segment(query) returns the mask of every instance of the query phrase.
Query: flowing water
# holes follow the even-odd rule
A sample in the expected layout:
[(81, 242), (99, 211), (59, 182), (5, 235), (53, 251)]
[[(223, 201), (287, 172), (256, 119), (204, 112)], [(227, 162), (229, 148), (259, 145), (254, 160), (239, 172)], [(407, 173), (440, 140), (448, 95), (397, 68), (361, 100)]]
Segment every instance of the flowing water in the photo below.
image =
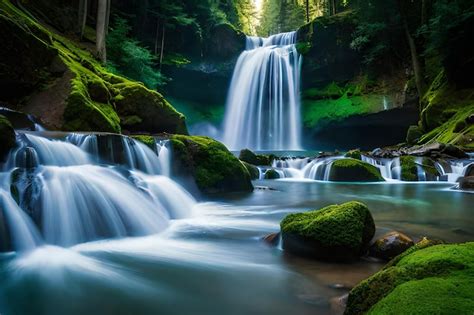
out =
[(224, 123), (224, 133), (223, 142), (232, 150), (239, 150), (243, 148), (248, 148), (256, 150), (299, 150), (301, 146), (300, 87), (300, 69), (302, 60), (296, 49), (296, 32), (275, 35), (268, 38), (248, 37), (246, 49), (240, 56), (236, 64), (229, 92)]
[[(443, 239), (449, 242), (462, 242), (474, 239), (474, 195), (452, 190), (453, 184), (444, 182), (410, 184), (394, 181), (386, 183), (363, 184), (332, 183), (304, 178), (324, 176), (335, 157), (317, 160), (307, 158), (276, 161), (275, 167), (282, 171), (293, 169), (300, 175), (284, 180), (256, 180), (253, 185), (267, 189), (256, 189), (252, 194), (228, 194), (197, 201), (167, 174), (171, 169), (171, 152), (166, 141), (156, 139), (156, 146), (149, 148), (129, 138), (106, 135), (23, 133), (18, 135), (19, 148), (12, 152), (0, 175), (0, 222), (7, 222), (6, 227), (0, 224), (1, 242), (9, 241), (10, 250), (0, 255), (0, 314), (11, 314), (145, 314), (342, 314), (341, 297), (353, 286), (381, 268), (382, 264), (365, 259), (349, 264), (324, 263), (286, 255), (280, 248), (267, 245), (261, 238), (278, 230), (281, 219), (289, 213), (319, 208), (331, 204), (354, 200), (364, 201), (371, 209), (380, 234), (393, 229), (402, 231), (417, 239), (423, 236)], [(452, 170), (458, 171), (465, 168), (464, 162), (453, 163)]]

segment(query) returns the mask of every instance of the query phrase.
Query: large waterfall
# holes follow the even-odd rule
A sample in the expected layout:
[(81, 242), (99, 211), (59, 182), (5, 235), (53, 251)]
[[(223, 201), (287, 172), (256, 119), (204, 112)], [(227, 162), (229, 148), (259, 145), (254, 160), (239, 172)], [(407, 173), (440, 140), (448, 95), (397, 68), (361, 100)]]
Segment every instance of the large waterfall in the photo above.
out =
[(196, 202), (191, 195), (169, 177), (171, 160), (167, 141), (156, 139), (153, 149), (129, 137), (107, 134), (22, 133), (18, 132), (17, 139), (17, 148), (11, 151), (5, 164), (0, 166), (0, 252), (12, 250), (17, 251), (32, 249), (38, 245), (47, 244), (66, 246), (108, 238), (121, 238), (129, 236), (141, 236), (159, 233), (167, 226), (169, 220), (189, 217)]
[(275, 35), (268, 38), (247, 37), (247, 43), (246, 50), (240, 55), (235, 68), (228, 96), (224, 126), (224, 143), (232, 150), (239, 150), (245, 148), (256, 150), (301, 150), (301, 131), (300, 102), (299, 98), (301, 58), (296, 49), (296, 32)]

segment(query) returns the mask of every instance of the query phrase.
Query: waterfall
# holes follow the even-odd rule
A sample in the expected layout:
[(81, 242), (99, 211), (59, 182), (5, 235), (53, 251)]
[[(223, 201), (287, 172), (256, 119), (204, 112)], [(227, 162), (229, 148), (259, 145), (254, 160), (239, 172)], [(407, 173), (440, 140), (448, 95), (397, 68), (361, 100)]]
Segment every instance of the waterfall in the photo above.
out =
[(223, 142), (232, 150), (239, 150), (243, 148), (249, 148), (255, 150), (301, 150), (301, 125), (299, 92), (300, 88), (300, 71), (302, 58), (298, 53), (296, 47), (296, 31), (272, 36), (268, 38), (248, 37), (246, 49), (240, 56), (236, 64), (228, 96), (224, 126), (224, 137)]
[(191, 217), (196, 201), (186, 190), (170, 178), (171, 168), (171, 158), (168, 140), (155, 141), (155, 149), (129, 137), (107, 134), (79, 134), (47, 133), (17, 133), (17, 148), (11, 151), (3, 168), (0, 179), (0, 251), (13, 250), (28, 250), (42, 243), (63, 246), (68, 246), (101, 239), (156, 234), (167, 228), (169, 220)]

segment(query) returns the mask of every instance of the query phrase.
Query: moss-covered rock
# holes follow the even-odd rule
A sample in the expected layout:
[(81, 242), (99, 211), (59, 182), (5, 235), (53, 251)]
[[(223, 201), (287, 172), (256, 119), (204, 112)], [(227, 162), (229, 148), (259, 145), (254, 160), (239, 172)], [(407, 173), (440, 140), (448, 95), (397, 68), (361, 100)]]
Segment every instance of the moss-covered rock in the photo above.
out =
[(272, 169), (270, 169), (265, 172), (264, 177), (266, 179), (278, 179), (280, 178), (280, 174), (276, 171)]
[(422, 137), (423, 133), (422, 129), (418, 126), (417, 125), (414, 125), (410, 126), (407, 132), (406, 142), (409, 144), (416, 144), (418, 140)]
[(241, 161), (242, 163), (245, 167), (249, 173), (250, 176), (252, 180), (260, 179), (259, 178), (259, 173), (260, 175), (259, 169), (255, 166), (246, 162), (242, 161)]
[(474, 312), (474, 253), (474, 243), (443, 245), (434, 245), (425, 239), (394, 259), (383, 269), (368, 279), (363, 281), (350, 292), (347, 307), (345, 311), (345, 315), (360, 314), (470, 314)]
[(419, 180), (418, 175), (418, 170), (416, 162), (415, 157), (411, 156), (402, 156), (401, 158), (400, 156), (401, 177), (402, 182), (403, 181), (417, 181)]
[(5, 116), (1, 115), (0, 116), (0, 162), (4, 161), (5, 158), (8, 153), (15, 145), (16, 141), (16, 137), (15, 132), (10, 122)]
[(374, 166), (364, 162), (358, 160), (352, 159), (340, 159), (332, 162), (329, 178), (330, 181), (351, 182), (371, 182), (384, 181), (379, 169)]
[(296, 254), (314, 257), (320, 259), (342, 261), (355, 259), (365, 252), (375, 232), (375, 225), (370, 212), (366, 205), (359, 202), (354, 201), (338, 205), (334, 205), (318, 210), (288, 215), (280, 224), (284, 249)]
[(193, 176), (198, 188), (205, 193), (232, 192), (251, 192), (253, 189), (249, 173), (244, 165), (233, 155), (227, 149), (223, 144), (208, 137), (174, 135), (170, 139), (173, 150), (173, 157), (179, 164), (180, 175), (189, 175)]
[(156, 142), (154, 137), (149, 135), (132, 135), (131, 137), (134, 139), (139, 141), (143, 143), (153, 150), (157, 149), (156, 148)]
[(250, 150), (248, 149), (245, 149), (241, 150), (239, 155), (239, 159), (250, 164), (258, 166), (270, 166), (275, 158), (275, 156), (274, 155), (270, 155), (256, 154)]
[[(147, 89), (145, 86), (135, 83), (123, 83), (113, 86), (119, 90), (119, 94), (114, 99), (118, 113), (121, 118), (122, 124), (125, 129), (135, 132), (141, 132), (146, 131), (152, 133), (160, 133), (164, 132), (176, 134), (187, 134), (187, 130), (185, 122), (185, 117), (174, 109), (158, 92)], [(131, 121), (130, 117), (138, 118)]]
[(362, 155), (360, 150), (358, 149), (348, 151), (345, 155), (345, 157), (355, 159), (360, 160), (362, 159)]

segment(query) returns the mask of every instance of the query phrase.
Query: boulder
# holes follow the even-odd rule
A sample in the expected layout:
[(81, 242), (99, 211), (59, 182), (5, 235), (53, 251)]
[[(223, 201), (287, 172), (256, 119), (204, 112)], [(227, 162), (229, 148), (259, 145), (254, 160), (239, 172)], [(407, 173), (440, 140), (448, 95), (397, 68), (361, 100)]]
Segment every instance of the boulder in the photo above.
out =
[(279, 242), (280, 238), (280, 233), (271, 233), (273, 234), (266, 235), (263, 239), (263, 241), (269, 245), (273, 246), (277, 246)]
[(280, 178), (280, 174), (276, 171), (272, 169), (270, 169), (266, 171), (264, 177), (266, 179), (278, 179)]
[(397, 256), (402, 253), (409, 248), (415, 244), (412, 239), (404, 234), (396, 231), (392, 231), (384, 235), (373, 243), (369, 250), (370, 255), (377, 258), (385, 260), (389, 260)]
[(474, 164), (472, 164), (466, 169), (465, 176), (467, 177), (474, 176)]
[(35, 130), (35, 125), (31, 118), (26, 114), (25, 113), (9, 109), (9, 108), (2, 107), (0, 103), (0, 114), (8, 119), (12, 125), (14, 129), (17, 129), (33, 131)]
[(186, 177), (191, 175), (200, 191), (204, 193), (246, 192), (253, 191), (250, 175), (245, 166), (221, 143), (208, 137), (176, 135), (172, 135), (170, 139), (175, 165), (174, 171), (175, 175)]
[(474, 243), (456, 244), (446, 245), (424, 239), (422, 241), (409, 249), (391, 261), (379, 272), (358, 284), (350, 293), (344, 315), (367, 314), (470, 314), (474, 312), (474, 260)]
[(0, 116), (0, 162), (4, 161), (5, 158), (9, 152), (14, 146), (15, 148), (16, 140), (16, 136), (13, 127), (10, 122), (5, 116), (1, 115)]
[(415, 157), (411, 156), (402, 156), (400, 158), (401, 176), (401, 180), (404, 181), (418, 181), (418, 170), (417, 166), (415, 162)]
[(459, 180), (459, 189), (464, 190), (474, 190), (474, 176), (470, 176), (468, 177), (464, 177)]
[(348, 261), (353, 260), (364, 254), (375, 232), (375, 225), (371, 214), (367, 206), (359, 202), (354, 201), (338, 205), (332, 205), (319, 210), (316, 210), (303, 213), (289, 214), (280, 224), (281, 228), (283, 247), (286, 251), (299, 255), (313, 257), (319, 259), (333, 261)]
[(406, 142), (409, 144), (413, 144), (417, 143), (419, 139), (423, 136), (423, 130), (417, 125), (413, 125), (411, 126), (410, 126), (407, 132)]
[(349, 158), (358, 159), (356, 160), (361, 160), (362, 154), (361, 156), (361, 151), (358, 149), (348, 151), (345, 155), (345, 157)]
[(255, 166), (243, 161), (241, 161), (243, 165), (244, 165), (248, 172), (250, 176), (251, 180), (255, 180), (259, 179), (260, 175), (260, 173), (259, 169)]
[(329, 178), (330, 181), (348, 182), (371, 182), (384, 181), (379, 169), (374, 166), (364, 162), (358, 160), (352, 159), (339, 159), (332, 163)]
[(250, 164), (258, 166), (271, 166), (272, 163), (276, 156), (270, 155), (256, 154), (250, 150), (248, 149), (244, 149), (242, 150), (241, 150), (239, 155), (239, 159)]

